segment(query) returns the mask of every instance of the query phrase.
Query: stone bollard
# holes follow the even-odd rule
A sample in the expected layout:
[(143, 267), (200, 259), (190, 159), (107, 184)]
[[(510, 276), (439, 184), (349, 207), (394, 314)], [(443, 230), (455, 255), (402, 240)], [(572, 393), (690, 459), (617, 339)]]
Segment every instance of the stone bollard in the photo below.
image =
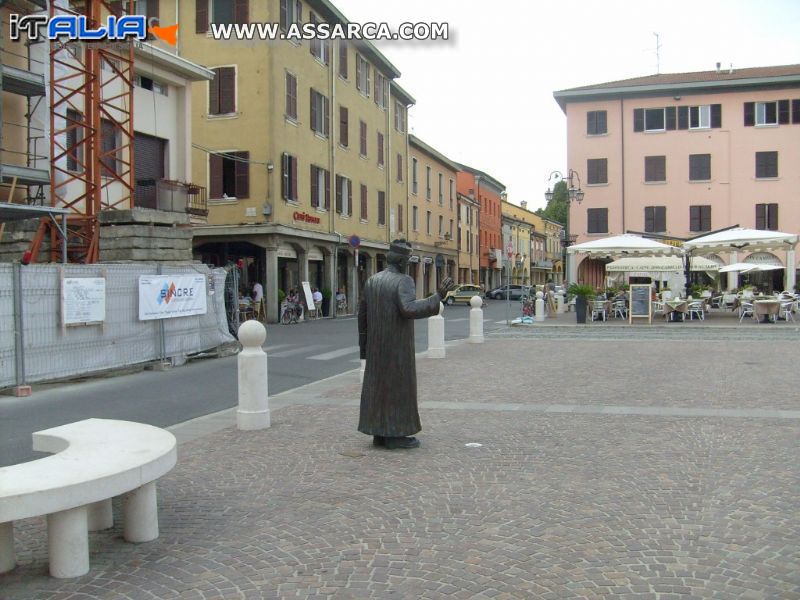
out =
[(270, 414), (268, 402), (268, 367), (267, 355), (261, 348), (266, 338), (266, 331), (264, 326), (256, 320), (248, 320), (241, 325), (238, 332), (238, 336), (243, 348), (238, 357), (238, 396), (237, 427), (241, 430), (256, 430), (270, 427)]
[(439, 314), (428, 318), (428, 347), (427, 358), (445, 358), (445, 327), (443, 315), (444, 306), (440, 301)]
[(543, 292), (540, 291), (536, 293), (535, 309), (535, 313), (534, 322), (545, 322), (545, 306), (543, 296)]
[(566, 311), (566, 305), (564, 295), (560, 293), (555, 295), (556, 299), (557, 314), (564, 314)]
[(366, 359), (360, 359), (359, 380), (359, 382), (363, 384), (364, 375), (365, 373), (366, 363)]
[(469, 343), (484, 343), (483, 326), (483, 313), (482, 308), (483, 300), (478, 296), (473, 296), (470, 300), (471, 309), (470, 312), (470, 326)]

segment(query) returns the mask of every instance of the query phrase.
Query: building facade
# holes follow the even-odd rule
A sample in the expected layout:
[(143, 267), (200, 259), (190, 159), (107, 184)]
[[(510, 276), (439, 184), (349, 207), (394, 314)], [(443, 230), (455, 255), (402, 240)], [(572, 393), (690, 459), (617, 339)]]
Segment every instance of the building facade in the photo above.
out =
[(209, 225), (195, 228), (195, 256), (204, 262), (218, 265), (241, 264), (244, 288), (259, 280), (264, 284), (268, 320), (277, 321), (279, 291), (299, 287), (303, 281), (334, 294), (338, 288), (346, 294), (350, 311), (355, 309), (361, 287), (369, 276), (382, 268), (391, 238), (408, 233), (407, 110), (415, 102), (394, 80), (401, 73), (370, 43), (349, 43), (341, 40), (261, 43), (215, 40), (208, 35), (210, 22), (277, 22), (284, 31), (293, 23), (313, 22), (346, 23), (346, 18), (327, 0), (275, 0), (231, 3), (214, 0), (197, 0), (179, 3), (179, 21), (191, 25), (182, 29), (181, 55), (204, 62), (217, 76), (211, 83), (196, 86), (193, 108), (194, 112), (195, 179), (207, 182), (209, 190)]
[[(519, 206), (502, 199), (501, 204), (503, 263), (502, 279), (504, 283), (509, 280), (511, 284), (528, 285), (532, 284), (532, 240), (538, 221), (542, 221), (538, 216), (527, 210), (527, 206)], [(512, 248), (512, 258), (508, 258), (508, 247)]]
[(464, 283), (479, 284), (479, 225), (480, 205), (474, 196), (467, 196), (457, 192), (458, 208), (457, 244), (458, 254), (458, 283)]
[(564, 266), (563, 254), (564, 250), (562, 242), (564, 231), (564, 226), (557, 222), (546, 219), (542, 219), (544, 223), (544, 259), (551, 268), (551, 276), (553, 282), (560, 285), (564, 283)]
[[(796, 167), (800, 161), (800, 65), (655, 75), (558, 91), (553, 95), (567, 116), (568, 166), (579, 172), (585, 194), (584, 202), (570, 204), (570, 233), (577, 234), (579, 242), (631, 231), (678, 240), (731, 226), (796, 232), (800, 231), (800, 189)], [(602, 263), (585, 259), (572, 268), (571, 280), (602, 284)], [(773, 260), (794, 271), (798, 264), (787, 264), (785, 251), (771, 257), (759, 256), (751, 260)], [(783, 270), (774, 272), (776, 289), (785, 275)], [(746, 250), (737, 259), (746, 259)]]
[(503, 266), (503, 258), (501, 220), (501, 202), (506, 193), (506, 186), (484, 172), (462, 164), (458, 164), (460, 170), (457, 176), (457, 191), (467, 197), (474, 197), (480, 203), (479, 224), (479, 250), (480, 254), (479, 279), (481, 285), (487, 290), (500, 286)]

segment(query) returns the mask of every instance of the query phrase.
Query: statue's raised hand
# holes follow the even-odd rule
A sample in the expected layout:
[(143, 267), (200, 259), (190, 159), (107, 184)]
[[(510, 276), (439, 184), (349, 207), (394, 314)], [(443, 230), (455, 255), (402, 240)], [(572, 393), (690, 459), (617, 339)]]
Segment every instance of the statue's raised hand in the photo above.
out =
[(446, 276), (441, 282), (437, 291), (438, 291), (439, 296), (443, 299), (449, 291), (455, 287), (455, 284), (452, 278)]

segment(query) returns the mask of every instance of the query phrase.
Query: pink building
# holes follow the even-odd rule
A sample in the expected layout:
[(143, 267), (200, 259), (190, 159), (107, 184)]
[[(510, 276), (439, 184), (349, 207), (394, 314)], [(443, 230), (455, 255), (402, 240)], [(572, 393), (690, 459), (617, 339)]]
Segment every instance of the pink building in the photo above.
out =
[[(626, 232), (639, 232), (676, 241), (732, 226), (800, 233), (800, 65), (781, 66), (675, 74), (661, 74), (558, 91), (553, 95), (567, 116), (568, 166), (579, 174), (586, 199), (580, 204), (573, 202), (570, 207), (570, 234), (578, 234), (577, 243)], [(603, 262), (577, 258), (570, 279), (599, 285), (602, 281)], [(737, 260), (779, 262), (797, 270), (795, 251), (749, 257), (745, 249), (737, 255)], [(785, 270), (775, 270), (774, 288), (781, 288)]]

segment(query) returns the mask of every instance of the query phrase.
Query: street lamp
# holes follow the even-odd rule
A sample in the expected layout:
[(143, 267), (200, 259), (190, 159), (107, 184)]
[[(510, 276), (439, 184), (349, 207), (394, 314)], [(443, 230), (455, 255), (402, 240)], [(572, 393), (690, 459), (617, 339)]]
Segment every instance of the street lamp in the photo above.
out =
[[(556, 170), (551, 172), (548, 179), (548, 183), (554, 179), (557, 181), (564, 181), (568, 182), (567, 212), (564, 233), (561, 243), (564, 249), (564, 263), (567, 283), (571, 283), (569, 280), (570, 273), (569, 266), (569, 256), (566, 249), (576, 241), (577, 237), (569, 234), (569, 225), (570, 205), (573, 200), (580, 204), (584, 198), (584, 193), (581, 188), (581, 183), (579, 175), (576, 171), (569, 169), (566, 178), (561, 172)], [(554, 192), (548, 187), (545, 196), (546, 201), (549, 202), (554, 198)]]

